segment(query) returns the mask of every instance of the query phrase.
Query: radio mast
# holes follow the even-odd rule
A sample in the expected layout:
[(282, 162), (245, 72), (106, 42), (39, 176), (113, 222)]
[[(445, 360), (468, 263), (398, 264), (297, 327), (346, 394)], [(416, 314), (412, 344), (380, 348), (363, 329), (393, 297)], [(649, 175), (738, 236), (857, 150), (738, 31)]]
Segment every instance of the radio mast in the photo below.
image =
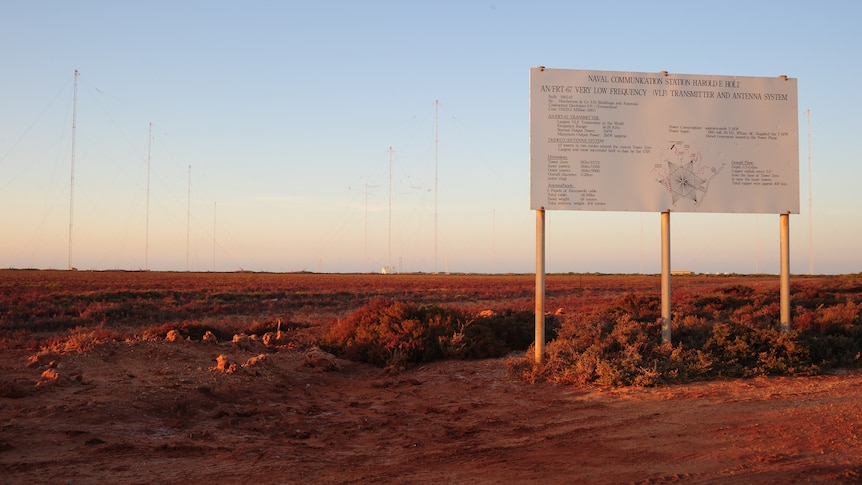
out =
[(146, 211), (145, 234), (145, 261), (144, 270), (149, 271), (148, 262), (149, 227), (150, 211), (150, 175), (151, 171), (150, 167), (151, 161), (151, 143), (152, 137), (151, 132), (152, 126), (152, 122), (148, 122), (148, 126), (147, 137), (148, 141), (147, 146), (147, 175), (146, 198)]
[(438, 273), (437, 269), (438, 255), (438, 148), (439, 136), (438, 123), (439, 99), (435, 99), (435, 176), (434, 191), (435, 195), (434, 200), (435, 209), (434, 218), (434, 274)]
[(187, 226), (186, 249), (186, 272), (189, 272), (189, 258), (190, 236), (190, 216), (191, 194), (191, 165), (189, 165), (188, 169), (187, 210)]
[(72, 123), (71, 152), (70, 188), (69, 219), (68, 250), (68, 270), (73, 270), (72, 260), (73, 234), (74, 183), (75, 177), (74, 169), (75, 165), (76, 139), (76, 121), (77, 99), (77, 90), (79, 73), (76, 69), (74, 73), (73, 98)]
[(811, 136), (811, 110), (807, 109), (807, 120), (808, 136), (807, 140), (808, 150), (808, 189), (809, 233), (809, 275), (813, 275), (813, 219), (812, 204), (813, 200), (812, 191), (812, 159)]
[(392, 148), (390, 145), (389, 150), (389, 188), (388, 211), (388, 251), (386, 272), (388, 273), (392, 271), (391, 256), (391, 230), (392, 208)]
[(217, 203), (215, 200), (213, 203), (213, 221), (212, 256), (212, 271), (215, 272), (216, 262), (216, 217)]
[(366, 181), (364, 184), (364, 203), (365, 207), (364, 228), (364, 238), (365, 236), (364, 251), (363, 270), (366, 274), (369, 272), (368, 267), (368, 198), (369, 188), (378, 187), (375, 185), (369, 185)]

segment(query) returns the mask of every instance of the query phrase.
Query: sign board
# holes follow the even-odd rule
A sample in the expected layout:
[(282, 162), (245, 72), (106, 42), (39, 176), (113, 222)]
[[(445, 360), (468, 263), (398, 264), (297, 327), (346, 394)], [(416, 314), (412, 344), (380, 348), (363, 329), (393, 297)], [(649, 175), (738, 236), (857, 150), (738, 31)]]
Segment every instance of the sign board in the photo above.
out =
[(755, 213), (799, 213), (799, 175), (797, 79), (783, 77), (752, 77), (550, 69), (539, 67), (530, 70), (530, 109), (531, 209), (560, 210)]

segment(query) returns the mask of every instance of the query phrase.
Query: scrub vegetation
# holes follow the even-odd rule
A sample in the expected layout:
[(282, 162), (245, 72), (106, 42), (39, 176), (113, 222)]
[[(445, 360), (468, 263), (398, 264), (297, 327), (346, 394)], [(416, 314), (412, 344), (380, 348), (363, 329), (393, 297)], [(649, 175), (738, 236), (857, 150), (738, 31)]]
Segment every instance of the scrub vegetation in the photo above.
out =
[(621, 386), (648, 386), (695, 381), (775, 375), (813, 375), (858, 366), (862, 360), (862, 277), (855, 275), (827, 277), (793, 277), (791, 285), (792, 331), (779, 332), (778, 281), (772, 276), (684, 276), (675, 278), (672, 344), (661, 343), (659, 277), (634, 275), (549, 275), (546, 307), (555, 309), (546, 316), (546, 357), (541, 365), (534, 362), (534, 281), (531, 275), (349, 275), (238, 273), (77, 272), (5, 270), (0, 273), (0, 349), (87, 351), (103, 342), (162, 338), (172, 329), (188, 340), (200, 340), (208, 331), (222, 342), (237, 334), (261, 335), (282, 330), (297, 347), (318, 347), (346, 359), (397, 369), (443, 359), (479, 359), (506, 356), (509, 372), (526, 380), (578, 385)]

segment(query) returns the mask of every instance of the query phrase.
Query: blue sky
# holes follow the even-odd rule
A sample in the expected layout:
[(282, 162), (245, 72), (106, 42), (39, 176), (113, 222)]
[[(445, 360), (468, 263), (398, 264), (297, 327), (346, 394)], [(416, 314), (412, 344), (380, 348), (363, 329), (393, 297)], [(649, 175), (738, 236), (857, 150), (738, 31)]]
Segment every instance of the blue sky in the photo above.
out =
[[(203, 1), (199, 2), (5, 1), (0, 4), (0, 55), (4, 70), (0, 103), (0, 267), (67, 268), (69, 241), (73, 71), (79, 70), (71, 265), (81, 269), (219, 270), (358, 272), (376, 271), (390, 263), (401, 271), (532, 272), (535, 268), (535, 213), (529, 209), (529, 68), (539, 65), (557, 68), (745, 76), (790, 76), (798, 79), (801, 214), (790, 216), (792, 273), (854, 273), (862, 271), (862, 171), (858, 113), (862, 112), (859, 21), (862, 8), (851, 2), (491, 2)], [(547, 272), (660, 272), (660, 214), (556, 211), (548, 213)], [(678, 213), (672, 216), (672, 267), (700, 272), (778, 273), (778, 215)], [(808, 176), (807, 110), (811, 110), (812, 178)]]

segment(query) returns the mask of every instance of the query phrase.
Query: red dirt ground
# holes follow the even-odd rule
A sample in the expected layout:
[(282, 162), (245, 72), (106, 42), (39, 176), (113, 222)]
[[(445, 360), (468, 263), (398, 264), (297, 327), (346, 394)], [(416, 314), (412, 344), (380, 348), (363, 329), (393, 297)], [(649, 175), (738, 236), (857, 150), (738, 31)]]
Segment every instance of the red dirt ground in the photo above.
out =
[[(583, 388), (527, 383), (510, 378), (503, 359), (431, 363), (398, 373), (341, 360), (306, 346), (264, 344), (258, 341), (223, 342), (132, 340), (107, 342), (85, 353), (9, 350), (0, 353), (0, 483), (19, 483), (427, 483), (859, 483), (862, 479), (862, 372), (850, 371), (815, 377), (758, 378), (651, 388)], [(216, 367), (219, 355), (227, 357), (226, 366)], [(237, 366), (234, 372), (223, 371), (229, 363)]]

